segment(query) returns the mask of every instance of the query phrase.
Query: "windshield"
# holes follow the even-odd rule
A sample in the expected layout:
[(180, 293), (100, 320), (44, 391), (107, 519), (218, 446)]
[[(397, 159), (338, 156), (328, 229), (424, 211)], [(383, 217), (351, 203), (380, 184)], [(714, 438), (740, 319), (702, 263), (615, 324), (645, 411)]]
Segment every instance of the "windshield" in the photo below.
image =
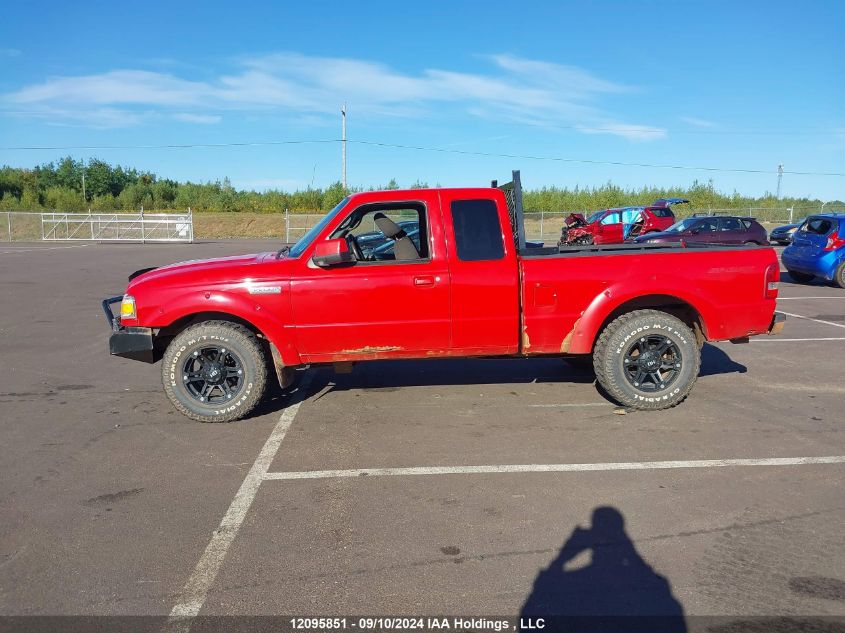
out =
[(586, 222), (588, 223), (592, 223), (598, 221), (603, 215), (603, 214), (607, 211), (603, 210), (594, 213), (587, 217)]
[(304, 234), (291, 248), (288, 252), (289, 257), (294, 258), (299, 257), (308, 247), (319, 234), (338, 214), (348, 202), (348, 198), (345, 198), (328, 213), (313, 227)]
[(668, 228), (665, 232), (682, 232), (690, 229), (697, 220), (689, 218), (677, 222)]

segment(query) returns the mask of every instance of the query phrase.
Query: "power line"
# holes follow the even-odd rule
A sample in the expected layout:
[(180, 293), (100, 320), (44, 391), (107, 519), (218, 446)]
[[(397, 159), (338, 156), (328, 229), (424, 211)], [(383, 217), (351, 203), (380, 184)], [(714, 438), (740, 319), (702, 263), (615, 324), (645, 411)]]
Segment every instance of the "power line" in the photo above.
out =
[[(351, 140), (347, 142), (382, 147), (457, 154), (530, 160), (543, 160), (561, 162), (634, 167), (686, 170), (695, 170), (717, 172), (766, 174), (777, 173), (773, 170), (769, 170), (734, 168), (723, 168), (700, 166), (694, 166), (608, 161), (568, 158), (561, 157), (482, 152), (447, 148), (435, 148), (395, 144), (358, 140)], [(845, 173), (789, 171), (783, 170), (783, 174), (841, 177), (845, 177)]]
[(172, 149), (205, 148), (240, 147), (308, 144), (331, 143), (340, 142), (341, 139), (320, 139), (316, 140), (299, 140), (277, 141), (243, 142), (215, 143), (175, 144), (151, 145), (99, 145), (77, 146), (16, 146), (0, 147), (0, 150), (8, 151), (29, 150), (45, 150), (54, 151), (77, 150), (123, 150), (146, 149)]
[[(597, 160), (562, 157), (488, 152), (387, 143), (374, 141), (346, 139), (346, 142), (375, 147), (476, 156), (492, 158), (501, 158), (615, 166), (729, 173), (774, 174), (779, 172), (772, 170), (741, 168), (731, 168), (615, 161)], [(82, 150), (118, 150), (212, 148), (314, 144), (342, 143), (344, 139), (317, 139), (311, 140), (260, 141), (250, 142), (175, 144), (153, 145), (102, 145), (80, 146), (10, 146), (0, 147), (4, 151), (40, 150), (53, 151)], [(790, 171), (784, 170), (782, 174), (828, 177), (845, 177), (845, 173), (831, 172)]]

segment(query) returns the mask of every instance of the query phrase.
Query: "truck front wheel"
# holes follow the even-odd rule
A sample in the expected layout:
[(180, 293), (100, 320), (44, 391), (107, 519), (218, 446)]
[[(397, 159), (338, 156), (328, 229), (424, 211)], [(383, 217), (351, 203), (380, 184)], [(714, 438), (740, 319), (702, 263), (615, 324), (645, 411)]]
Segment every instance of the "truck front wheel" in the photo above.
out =
[(226, 321), (209, 321), (194, 325), (184, 330), (171, 341), (162, 359), (162, 380), (165, 392), (174, 406), (187, 417), (202, 422), (229, 422), (243, 418), (258, 404), (265, 390), (267, 371), (263, 351), (254, 334), (244, 326)]
[(700, 367), (700, 353), (694, 334), (688, 326), (674, 316), (655, 310), (637, 310), (618, 317), (605, 328), (596, 344), (593, 357), (595, 371), (598, 382), (613, 399), (624, 406), (644, 410), (657, 410), (673, 407), (685, 399), (696, 381)]

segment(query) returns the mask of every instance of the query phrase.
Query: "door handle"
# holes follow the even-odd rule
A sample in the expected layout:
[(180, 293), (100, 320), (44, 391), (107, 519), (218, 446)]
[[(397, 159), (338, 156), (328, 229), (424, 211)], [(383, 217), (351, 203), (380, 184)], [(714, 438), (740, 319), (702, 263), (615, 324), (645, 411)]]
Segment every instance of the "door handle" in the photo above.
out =
[(415, 276), (414, 279), (414, 286), (432, 286), (435, 284), (436, 280), (434, 276)]

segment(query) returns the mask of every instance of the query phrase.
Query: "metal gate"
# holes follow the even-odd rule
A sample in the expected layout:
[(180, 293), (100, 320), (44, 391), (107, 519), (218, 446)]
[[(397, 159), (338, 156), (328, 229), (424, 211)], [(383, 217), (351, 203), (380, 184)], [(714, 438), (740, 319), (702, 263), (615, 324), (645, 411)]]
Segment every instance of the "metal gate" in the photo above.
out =
[(192, 215), (190, 211), (185, 214), (146, 213), (142, 212), (135, 213), (41, 213), (41, 226), (42, 240), (49, 241), (83, 240), (104, 241), (171, 242), (193, 242), (193, 228)]

